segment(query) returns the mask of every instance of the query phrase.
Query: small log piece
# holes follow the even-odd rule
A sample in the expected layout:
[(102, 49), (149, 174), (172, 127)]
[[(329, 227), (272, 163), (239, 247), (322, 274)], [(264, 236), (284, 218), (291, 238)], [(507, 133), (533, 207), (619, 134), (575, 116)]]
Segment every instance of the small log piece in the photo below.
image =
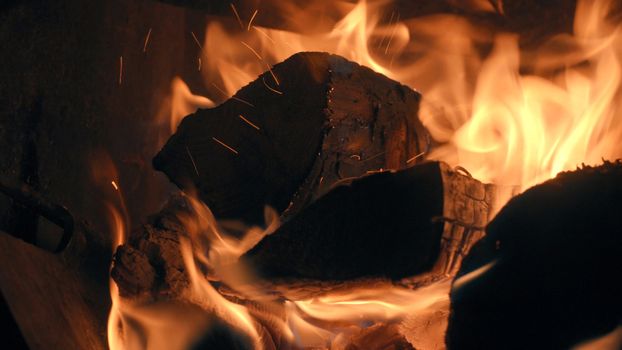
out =
[(176, 132), (153, 160), (154, 168), (162, 171), (183, 190), (196, 189), (200, 198), (207, 204), (218, 218), (242, 219), (248, 223), (261, 223), (264, 205), (270, 205), (286, 216), (293, 214), (312, 201), (327, 192), (338, 180), (364, 175), (369, 170), (405, 168), (409, 159), (426, 152), (429, 141), (426, 131), (417, 117), (420, 95), (411, 89), (369, 69), (335, 55), (315, 52), (305, 52), (296, 54), (264, 73), (221, 105), (211, 109), (200, 110), (182, 120)]
[(532, 188), (511, 200), (489, 224), (486, 237), (474, 246), (471, 253), (466, 257), (451, 292), (451, 312), (446, 342), (450, 349), (568, 349), (583, 341), (606, 334), (622, 324), (622, 285), (619, 280), (622, 269), (622, 230), (620, 223), (622, 208), (622, 162), (608, 162), (596, 167), (585, 166), (575, 171), (562, 173), (555, 178)]
[(375, 276), (399, 279), (427, 272), (435, 275), (442, 276), (456, 272), (462, 257), (473, 243), (483, 236), (483, 228), (487, 222), (494, 195), (494, 188), (453, 170), (447, 164), (438, 162), (428, 162), (401, 171), (377, 173), (354, 181), (349, 185), (337, 187), (279, 228), (275, 233), (265, 238), (241, 259), (265, 278), (307, 278), (321, 280), (341, 280)]
[(126, 244), (119, 246), (114, 255), (111, 271), (111, 276), (119, 288), (120, 296), (129, 299), (149, 301), (178, 299), (184, 292), (189, 283), (180, 249), (180, 237), (188, 237), (178, 217), (179, 213), (190, 212), (189, 204), (182, 195), (174, 195), (159, 213), (149, 218), (148, 222), (132, 232), (130, 241)]

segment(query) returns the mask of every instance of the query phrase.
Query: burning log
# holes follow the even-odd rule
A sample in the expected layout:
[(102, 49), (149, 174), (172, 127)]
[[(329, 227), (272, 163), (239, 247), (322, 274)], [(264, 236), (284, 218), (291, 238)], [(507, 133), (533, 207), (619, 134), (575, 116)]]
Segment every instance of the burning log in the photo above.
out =
[(174, 299), (180, 296), (189, 284), (180, 250), (180, 237), (187, 237), (182, 224), (179, 220), (177, 215), (181, 212), (189, 210), (188, 204), (182, 196), (173, 196), (159, 213), (149, 218), (149, 222), (133, 232), (129, 244), (120, 245), (115, 252), (111, 275), (119, 288), (119, 293), (122, 297), (134, 299), (144, 298), (145, 300)]
[[(436, 278), (454, 273), (471, 245), (483, 235), (482, 227), (488, 222), (489, 211), (494, 199), (494, 188), (453, 170), (445, 163), (429, 162), (402, 171), (377, 173), (354, 181), (349, 185), (336, 188), (265, 238), (254, 248), (242, 257), (243, 261), (266, 277), (290, 277), (320, 280), (337, 280), (377, 276), (397, 279), (424, 273)], [(176, 215), (179, 210), (190, 210), (182, 198), (176, 198), (135, 234), (129, 246), (121, 247), (116, 251), (112, 274), (122, 296), (133, 298), (159, 299), (179, 296), (188, 283), (179, 249), (179, 237), (187, 236)]]
[(493, 187), (457, 172), (444, 163), (430, 162), (396, 172), (383, 172), (352, 181), (350, 185), (337, 187), (279, 228), (275, 233), (265, 238), (243, 257), (243, 261), (267, 278), (282, 277), (306, 278), (322, 280), (342, 280), (363, 277), (380, 276), (398, 279), (430, 271), (434, 267), (434, 274), (442, 275), (454, 273), (462, 257), (473, 243), (482, 237), (494, 196)]
[(488, 226), (486, 237), (477, 244), (465, 259), (451, 293), (452, 308), (447, 337), (448, 346), (452, 349), (521, 349), (534, 347), (552, 349), (571, 348), (579, 342), (611, 331), (622, 322), (622, 285), (618, 281), (622, 267), (622, 234), (618, 217), (622, 211), (622, 163), (618, 161), (595, 167), (584, 167), (575, 171), (562, 173), (555, 178), (532, 188), (509, 202)]
[(234, 218), (256, 223), (261, 221), (264, 206), (268, 204), (286, 216), (294, 214), (307, 204), (327, 192), (334, 184), (342, 179), (361, 176), (370, 170), (387, 169), (401, 169), (421, 158), (429, 146), (427, 134), (417, 116), (420, 95), (413, 90), (367, 68), (334, 55), (323, 53), (306, 52), (297, 54), (270, 69), (218, 107), (199, 111), (185, 118), (180, 124), (177, 131), (154, 159), (154, 167), (166, 173), (169, 178), (182, 189), (196, 189), (199, 196), (219, 218)]

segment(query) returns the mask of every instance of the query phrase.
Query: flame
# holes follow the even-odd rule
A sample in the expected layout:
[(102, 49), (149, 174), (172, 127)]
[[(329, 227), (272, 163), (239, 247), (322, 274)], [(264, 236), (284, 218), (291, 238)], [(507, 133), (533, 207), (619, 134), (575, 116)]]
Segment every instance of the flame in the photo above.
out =
[[(452, 134), (451, 141), (457, 152), (453, 155), (445, 149), (437, 151), (436, 157), (465, 166), (478, 179), (499, 184), (516, 185), (524, 189), (549, 178), (564, 170), (571, 170), (582, 163), (597, 164), (604, 158), (615, 159), (622, 155), (618, 146), (622, 131), (622, 123), (617, 122), (616, 117), (620, 112), (614, 100), (619, 99), (621, 46), (620, 25), (614, 26), (607, 18), (609, 2), (581, 1), (577, 8), (574, 36), (558, 36), (538, 52), (519, 52), (517, 36), (499, 35), (494, 40), (494, 49), (481, 65), (471, 105), (471, 116)], [(552, 48), (563, 46), (568, 50), (561, 54)], [(521, 69), (534, 73), (520, 74)]]
[[(622, 39), (620, 26), (613, 24), (607, 16), (611, 1), (578, 1), (573, 35), (557, 35), (536, 50), (521, 50), (517, 35), (495, 34), (458, 15), (437, 15), (405, 20), (393, 11), (387, 23), (386, 9), (392, 4), (387, 1), (334, 4), (334, 9), (343, 15), (328, 33), (313, 30), (314, 23), (297, 19), (304, 19), (304, 9), (292, 4), (283, 5), (295, 32), (265, 28), (252, 24), (254, 18), (242, 19), (233, 7), (241, 26), (230, 26), (211, 20), (198, 54), (203, 58), (201, 70), (210, 98), (193, 95), (180, 78), (174, 78), (171, 101), (165, 110), (172, 133), (184, 115), (225, 100), (273, 65), (300, 51), (325, 51), (341, 55), (420, 90), (424, 98), (419, 116), (440, 146), (428, 157), (464, 167), (477, 179), (498, 184), (518, 186), (523, 189), (583, 163), (598, 163), (603, 158), (621, 158), (622, 124), (615, 118), (620, 112), (615, 101), (620, 98)], [(422, 324), (438, 309), (448, 307), (448, 279), (414, 291), (394, 284), (363, 284), (335, 291), (324, 291), (312, 297), (298, 295), (294, 287), (277, 288), (256, 283), (250, 270), (237, 262), (238, 258), (278, 226), (277, 213), (266, 211), (266, 229), (252, 228), (240, 238), (227, 234), (204, 204), (191, 197), (193, 215), (179, 214), (189, 237), (181, 241), (181, 251), (191, 285), (185, 295), (186, 299), (248, 336), (256, 349), (268, 348), (264, 327), (272, 327), (290, 343), (300, 347), (341, 347), (346, 339), (372, 324), (398, 321), (414, 315), (415, 323)], [(183, 329), (168, 322), (167, 327), (177, 331), (177, 344), (158, 339), (158, 322), (166, 323), (172, 311), (146, 312), (144, 308), (120, 301), (113, 282), (110, 290), (114, 302), (109, 325), (110, 346), (115, 349), (157, 348), (154, 343), (162, 342), (172, 349), (190, 343), (200, 330), (197, 325)], [(479, 11), (504, 13), (502, 2), (471, 1)], [(225, 285), (241, 299), (252, 301), (253, 307), (223, 295), (213, 282)], [(436, 322), (432, 339), (443, 339), (443, 322)], [(280, 93), (278, 77), (263, 82), (275, 93)], [(141, 336), (133, 336), (132, 323), (142, 329)], [(436, 346), (418, 336), (414, 341)]]
[(176, 131), (178, 125), (183, 118), (188, 115), (195, 112), (199, 108), (209, 108), (214, 106), (214, 102), (210, 99), (206, 97), (192, 94), (192, 93), (186, 83), (180, 77), (174, 77), (171, 83), (170, 95), (164, 99), (160, 108), (159, 114), (155, 119), (161, 122), (168, 122), (169, 126), (168, 130), (169, 132), (168, 136)]
[[(343, 56), (418, 89), (424, 96), (420, 117), (436, 140), (445, 144), (434, 151), (430, 157), (465, 167), (481, 181), (517, 186), (524, 189), (583, 163), (598, 163), (603, 158), (616, 158), (622, 155), (617, 143), (622, 135), (622, 123), (615, 123), (618, 112), (613, 101), (619, 97), (620, 73), (620, 28), (607, 18), (612, 1), (582, 1), (578, 3), (573, 35), (559, 35), (534, 51), (519, 51), (518, 37), (507, 34), (494, 35), (464, 18), (454, 15), (436, 15), (399, 21), (399, 13), (392, 12), (388, 22), (381, 15), (392, 4), (388, 1), (372, 2), (360, 1), (356, 4), (340, 3), (333, 6), (344, 14), (328, 33), (308, 34), (250, 26), (251, 30), (228, 30), (221, 22), (209, 22), (201, 52), (210, 52), (209, 57), (201, 72), (216, 101), (222, 101), (275, 64), (300, 51), (325, 51)], [(476, 11), (503, 12), (501, 2), (475, 1), (465, 5)], [(304, 8), (288, 5), (282, 9), (291, 18), (303, 17)], [(302, 21), (294, 29), (305, 32), (312, 23)], [(481, 45), (491, 45), (493, 49), (490, 54), (482, 54)], [(278, 92), (278, 81), (263, 82)]]
[[(182, 301), (199, 307), (206, 316), (215, 317), (250, 339), (254, 349), (267, 349), (273, 340), (269, 334), (275, 333), (284, 338), (287, 344), (303, 348), (316, 347), (328, 347), (339, 348), (340, 343), (359, 332), (370, 324), (394, 321), (426, 310), (442, 300), (448, 306), (449, 279), (418, 290), (413, 290), (386, 282), (363, 283), (333, 291), (322, 291), (321, 295), (309, 297), (293, 289), (257, 283), (248, 267), (239, 262), (239, 257), (253, 247), (265, 236), (273, 233), (279, 226), (278, 215), (274, 210), (265, 209), (265, 228), (251, 227), (239, 238), (227, 233), (223, 227), (234, 225), (226, 222), (219, 223), (205, 204), (191, 196), (186, 196), (192, 210), (177, 214), (188, 236), (180, 239), (181, 251), (190, 285), (182, 294)], [(174, 309), (154, 309), (154, 305), (142, 305), (120, 298), (115, 285), (111, 282), (111, 292), (113, 304), (109, 320), (109, 342), (111, 349), (182, 349), (193, 343), (210, 325), (205, 322), (182, 326), (173, 324)], [(172, 344), (170, 339), (159, 339), (163, 327), (174, 336), (176, 343)], [(212, 282), (227, 286), (229, 292), (223, 295)], [(117, 229), (122, 230), (123, 225), (118, 225)], [(251, 308), (244, 300), (253, 304)]]

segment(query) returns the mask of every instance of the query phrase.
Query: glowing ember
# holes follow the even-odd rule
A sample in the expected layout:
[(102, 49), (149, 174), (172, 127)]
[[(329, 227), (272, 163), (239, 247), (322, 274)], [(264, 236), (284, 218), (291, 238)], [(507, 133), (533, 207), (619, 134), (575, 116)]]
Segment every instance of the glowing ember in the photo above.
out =
[(149, 28), (149, 30), (146, 36), (143, 47), (143, 52), (146, 52), (149, 41), (151, 36), (152, 30), (152, 28)]

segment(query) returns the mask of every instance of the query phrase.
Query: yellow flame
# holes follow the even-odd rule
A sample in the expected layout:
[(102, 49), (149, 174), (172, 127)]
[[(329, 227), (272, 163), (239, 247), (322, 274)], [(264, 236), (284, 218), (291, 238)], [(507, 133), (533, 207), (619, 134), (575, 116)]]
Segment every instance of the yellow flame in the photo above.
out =
[[(622, 124), (615, 119), (620, 112), (615, 100), (619, 99), (621, 45), (620, 26), (615, 26), (606, 19), (608, 2), (581, 1), (578, 6), (575, 24), (575, 36), (560, 36), (551, 42), (550, 47), (565, 45), (571, 48), (562, 54), (544, 49), (540, 52), (520, 54), (516, 36), (500, 35), (495, 38), (493, 51), (481, 65), (472, 101), (470, 118), (458, 128), (451, 138), (457, 154), (437, 153), (439, 158), (463, 165), (478, 179), (500, 184), (517, 185), (524, 189), (549, 178), (564, 170), (570, 170), (583, 163), (595, 164), (606, 158), (617, 158), (622, 155), (619, 143), (622, 132)], [(541, 71), (542, 75), (527, 75), (519, 73), (521, 66), (535, 72)]]
[(169, 135), (175, 132), (181, 120), (186, 116), (194, 112), (199, 108), (209, 108), (214, 106), (214, 102), (210, 99), (206, 97), (192, 94), (192, 93), (186, 83), (180, 77), (174, 77), (171, 83), (170, 94), (163, 102), (158, 115), (156, 119), (162, 122), (167, 122), (169, 125)]

